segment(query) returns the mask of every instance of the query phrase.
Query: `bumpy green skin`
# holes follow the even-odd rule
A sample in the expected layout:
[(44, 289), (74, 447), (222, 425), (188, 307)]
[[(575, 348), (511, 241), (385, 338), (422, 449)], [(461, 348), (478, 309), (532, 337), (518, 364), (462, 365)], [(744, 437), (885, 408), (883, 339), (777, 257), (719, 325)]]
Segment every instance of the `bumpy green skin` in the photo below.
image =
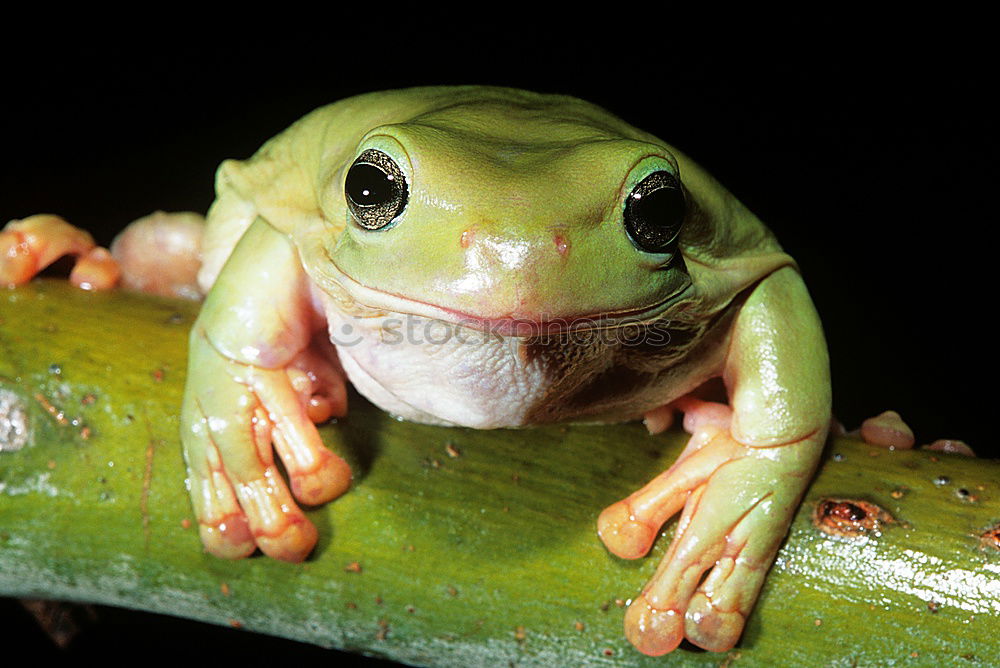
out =
[[(187, 332), (196, 315), (190, 302), (82, 292), (60, 281), (38, 281), (4, 294), (0, 304), (0, 393), (14, 394), (27, 411), (31, 443), (17, 452), (0, 452), (0, 594), (97, 602), (169, 614), (371, 654), (418, 665), (625, 666), (885, 666), (1000, 666), (996, 637), (1000, 624), (1000, 551), (980, 548), (979, 533), (1000, 521), (1000, 462), (921, 452), (890, 452), (844, 438), (833, 442), (783, 545), (739, 646), (724, 655), (682, 649), (655, 659), (637, 653), (620, 634), (625, 602), (652, 573), (674, 527), (672, 522), (648, 559), (628, 563), (609, 556), (592, 531), (596, 512), (674, 461), (686, 437), (679, 430), (651, 439), (638, 424), (591, 427), (542, 427), (528, 431), (451, 429), (399, 422), (356, 397), (349, 418), (321, 429), (325, 442), (349, 459), (357, 472), (355, 488), (337, 503), (307, 511), (321, 533), (314, 557), (298, 566), (263, 558), (224, 561), (202, 553), (184, 488), (177, 419), (184, 379)], [(834, 540), (814, 530), (809, 515), (822, 497), (859, 498), (882, 505), (899, 522), (862, 544)], [(344, 569), (358, 561), (361, 573)]]

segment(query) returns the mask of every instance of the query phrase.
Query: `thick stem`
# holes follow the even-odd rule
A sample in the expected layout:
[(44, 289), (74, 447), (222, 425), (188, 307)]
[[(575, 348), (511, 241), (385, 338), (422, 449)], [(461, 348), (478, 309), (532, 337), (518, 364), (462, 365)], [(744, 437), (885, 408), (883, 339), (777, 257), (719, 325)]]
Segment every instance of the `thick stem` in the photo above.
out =
[(197, 305), (118, 293), (84, 293), (57, 281), (38, 281), (1, 295), (0, 318), (0, 595), (102, 603), (166, 613), (415, 663), (438, 665), (717, 665), (728, 656), (740, 666), (807, 665), (913, 665), (1000, 665), (1000, 549), (990, 530), (1000, 523), (999, 463), (920, 451), (890, 452), (844, 438), (831, 443), (738, 647), (722, 656), (683, 648), (658, 660), (641, 656), (621, 633), (625, 605), (647, 581), (669, 541), (661, 537), (648, 557), (628, 562), (609, 555), (595, 533), (600, 510), (632, 492), (669, 465), (686, 438), (676, 430), (652, 438), (640, 424), (489, 431), (437, 428), (398, 422), (353, 395), (348, 417), (321, 429), (326, 442), (353, 465), (357, 479), (346, 496), (307, 513), (320, 529), (319, 548), (305, 564), (290, 564), (259, 557), (228, 562), (202, 553), (184, 482), (177, 423), (185, 365), (186, 334)]

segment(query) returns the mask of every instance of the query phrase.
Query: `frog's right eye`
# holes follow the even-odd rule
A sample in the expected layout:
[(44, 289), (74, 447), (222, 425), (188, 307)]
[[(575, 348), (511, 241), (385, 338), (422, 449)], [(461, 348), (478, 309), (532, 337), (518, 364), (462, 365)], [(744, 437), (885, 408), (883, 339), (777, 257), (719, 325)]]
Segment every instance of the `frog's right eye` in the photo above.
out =
[(344, 188), (348, 206), (353, 216), (360, 226), (370, 230), (376, 230), (386, 227), (402, 213), (408, 200), (408, 188), (405, 176), (395, 161), (383, 152), (373, 149), (367, 149), (359, 155), (347, 172)]

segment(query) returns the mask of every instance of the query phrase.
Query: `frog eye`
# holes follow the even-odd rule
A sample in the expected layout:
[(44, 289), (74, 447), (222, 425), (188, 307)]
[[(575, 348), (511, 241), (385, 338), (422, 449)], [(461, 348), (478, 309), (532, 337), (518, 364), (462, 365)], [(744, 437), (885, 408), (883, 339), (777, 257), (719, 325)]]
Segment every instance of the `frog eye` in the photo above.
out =
[(367, 229), (374, 230), (384, 228), (401, 214), (408, 200), (408, 190), (405, 176), (395, 161), (383, 152), (373, 149), (368, 149), (361, 153), (350, 167), (346, 175), (344, 188), (349, 208), (358, 224)]
[(640, 250), (651, 253), (667, 253), (675, 246), (686, 212), (686, 202), (680, 182), (674, 175), (666, 171), (658, 171), (651, 174), (638, 183), (626, 199), (624, 214), (624, 224), (630, 240)]

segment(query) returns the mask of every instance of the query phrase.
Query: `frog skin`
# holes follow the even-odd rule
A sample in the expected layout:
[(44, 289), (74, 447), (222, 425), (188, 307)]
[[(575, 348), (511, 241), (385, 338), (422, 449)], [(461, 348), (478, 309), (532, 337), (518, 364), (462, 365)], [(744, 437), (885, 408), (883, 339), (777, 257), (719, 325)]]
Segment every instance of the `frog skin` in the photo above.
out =
[[(345, 414), (347, 381), (378, 406), (405, 420), (486, 429), (554, 422), (618, 422), (644, 418), (652, 432), (663, 430), (680, 410), (691, 441), (672, 467), (631, 496), (605, 509), (598, 519), (598, 535), (612, 553), (628, 560), (646, 555), (665, 521), (680, 511), (676, 534), (656, 573), (626, 611), (625, 633), (638, 650), (653, 655), (669, 653), (685, 638), (710, 651), (734, 647), (818, 459), (830, 419), (829, 364), (820, 322), (795, 264), (761, 222), (700, 167), (676, 149), (594, 105), (569, 97), (489, 87), (439, 87), (366, 94), (316, 110), (267, 143), (248, 161), (222, 163), (203, 241), (204, 261), (197, 278), (207, 297), (190, 335), (190, 358), (182, 417), (182, 437), (191, 494), (205, 548), (219, 557), (240, 558), (259, 549), (278, 560), (301, 561), (313, 550), (318, 533), (295, 502), (321, 504), (348, 490), (352, 476), (347, 464), (323, 446), (313, 422)], [(699, 399), (698, 389), (721, 376), (729, 405)], [(285, 465), (289, 486), (277, 470), (273, 450)]]

